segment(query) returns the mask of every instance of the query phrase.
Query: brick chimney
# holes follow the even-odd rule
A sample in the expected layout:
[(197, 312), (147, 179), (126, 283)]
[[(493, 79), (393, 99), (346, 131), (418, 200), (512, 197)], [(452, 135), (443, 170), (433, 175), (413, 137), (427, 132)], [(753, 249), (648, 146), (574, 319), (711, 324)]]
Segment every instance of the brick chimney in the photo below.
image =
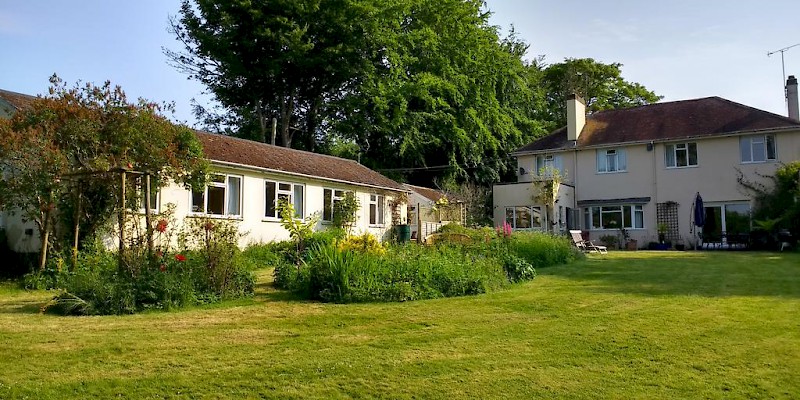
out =
[(800, 110), (798, 104), (798, 81), (794, 75), (790, 75), (787, 80), (786, 85), (786, 91), (788, 107), (788, 114), (789, 118), (800, 121)]
[(586, 109), (584, 100), (580, 96), (573, 94), (567, 97), (567, 139), (570, 141), (577, 141), (580, 134), (585, 124), (586, 116)]

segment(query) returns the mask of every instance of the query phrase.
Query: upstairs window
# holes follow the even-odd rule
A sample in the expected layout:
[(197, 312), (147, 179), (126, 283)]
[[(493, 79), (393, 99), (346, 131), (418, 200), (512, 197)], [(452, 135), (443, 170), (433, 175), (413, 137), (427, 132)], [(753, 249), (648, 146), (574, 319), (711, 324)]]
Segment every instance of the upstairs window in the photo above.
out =
[(295, 212), (295, 218), (302, 219), (304, 216), (304, 186), (300, 184), (273, 181), (265, 180), (265, 218), (280, 218), (277, 208), (280, 200), (284, 200), (293, 205)]
[(774, 135), (753, 135), (749, 136), (744, 136), (740, 137), (740, 147), (741, 163), (760, 163), (776, 160), (776, 144)]
[(627, 170), (626, 153), (624, 149), (604, 149), (600, 150), (597, 150), (597, 173), (607, 173), (624, 172)]
[(211, 176), (209, 182), (204, 190), (200, 191), (192, 191), (192, 212), (194, 213), (218, 216), (241, 216), (241, 185), (242, 177), (236, 176), (216, 174)]
[(542, 176), (548, 176), (552, 174), (552, 171), (557, 171), (563, 176), (563, 166), (562, 157), (559, 155), (540, 155), (536, 157), (535, 174)]
[(696, 166), (698, 165), (697, 158), (697, 147), (696, 143), (678, 143), (674, 144), (668, 144), (665, 146), (666, 152), (666, 168), (676, 168)]

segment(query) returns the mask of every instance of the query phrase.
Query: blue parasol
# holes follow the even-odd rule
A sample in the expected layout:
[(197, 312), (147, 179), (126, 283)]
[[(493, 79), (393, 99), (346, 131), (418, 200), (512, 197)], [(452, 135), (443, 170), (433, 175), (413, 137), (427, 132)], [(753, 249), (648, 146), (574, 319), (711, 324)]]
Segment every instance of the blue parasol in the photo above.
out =
[(700, 227), (704, 227), (706, 220), (706, 215), (703, 200), (699, 192), (696, 195), (694, 206), (694, 225)]

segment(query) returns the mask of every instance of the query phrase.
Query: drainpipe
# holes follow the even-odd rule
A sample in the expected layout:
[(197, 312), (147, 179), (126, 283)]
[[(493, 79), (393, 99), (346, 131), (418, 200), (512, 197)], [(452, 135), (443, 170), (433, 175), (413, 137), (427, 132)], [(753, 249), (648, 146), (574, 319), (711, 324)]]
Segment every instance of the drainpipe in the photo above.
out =
[(656, 147), (653, 141), (651, 141), (650, 145), (652, 149), (653, 157), (653, 164), (652, 162), (653, 170), (653, 195), (656, 217), (655, 225), (657, 228), (658, 222), (657, 208), (658, 202), (658, 197), (657, 174), (658, 169), (657, 164), (657, 152)]

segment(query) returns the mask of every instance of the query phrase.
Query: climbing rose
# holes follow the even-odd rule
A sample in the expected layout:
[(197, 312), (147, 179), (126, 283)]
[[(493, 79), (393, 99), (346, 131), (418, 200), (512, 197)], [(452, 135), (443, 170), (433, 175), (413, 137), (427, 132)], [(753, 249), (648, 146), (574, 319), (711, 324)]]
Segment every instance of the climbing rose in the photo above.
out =
[(168, 223), (166, 219), (160, 219), (157, 224), (156, 229), (157, 231), (162, 233), (166, 231), (167, 225)]

